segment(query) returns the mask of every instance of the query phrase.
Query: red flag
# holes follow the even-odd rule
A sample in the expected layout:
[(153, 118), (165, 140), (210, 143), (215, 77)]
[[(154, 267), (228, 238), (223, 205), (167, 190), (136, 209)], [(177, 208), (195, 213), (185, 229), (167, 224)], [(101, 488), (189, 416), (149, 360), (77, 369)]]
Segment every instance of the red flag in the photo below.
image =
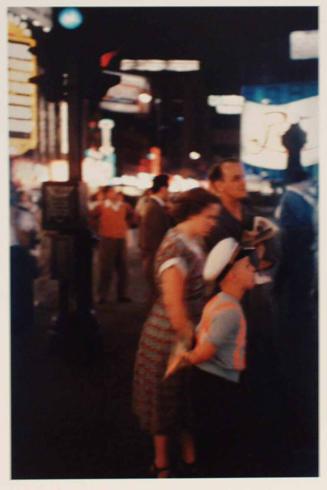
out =
[(107, 68), (110, 62), (118, 53), (118, 51), (110, 51), (112, 52), (107, 52), (101, 55), (100, 58), (100, 64), (101, 68)]

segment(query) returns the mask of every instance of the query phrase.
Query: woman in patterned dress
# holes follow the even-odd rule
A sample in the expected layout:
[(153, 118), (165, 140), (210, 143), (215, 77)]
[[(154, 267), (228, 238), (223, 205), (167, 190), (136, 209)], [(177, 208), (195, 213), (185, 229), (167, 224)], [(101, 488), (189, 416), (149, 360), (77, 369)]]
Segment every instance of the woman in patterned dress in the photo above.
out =
[(195, 450), (191, 433), (192, 421), (192, 410), (190, 404), (189, 373), (182, 371), (166, 380), (163, 379), (171, 349), (177, 341), (181, 341), (190, 349), (193, 342), (195, 327), (200, 318), (204, 302), (204, 285), (202, 274), (205, 256), (203, 249), (202, 240), (212, 229), (215, 225), (220, 206), (218, 198), (202, 188), (197, 188), (180, 194), (174, 205), (173, 214), (178, 224), (167, 232), (156, 255), (155, 272), (159, 295), (143, 327), (139, 343), (135, 366), (133, 393), (133, 406), (142, 428), (153, 436), (154, 454), (153, 473), (160, 478), (170, 477), (169, 444), (171, 436), (177, 433), (181, 444), (182, 460), (187, 466), (195, 463)]

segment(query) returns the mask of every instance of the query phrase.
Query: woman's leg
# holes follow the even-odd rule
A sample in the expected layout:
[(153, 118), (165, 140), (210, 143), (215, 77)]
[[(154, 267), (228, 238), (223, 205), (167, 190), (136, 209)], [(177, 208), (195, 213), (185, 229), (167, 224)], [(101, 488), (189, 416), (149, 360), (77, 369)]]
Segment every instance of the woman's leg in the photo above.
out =
[[(153, 439), (154, 447), (154, 463), (158, 478), (167, 478), (169, 475), (169, 463), (170, 465), (169, 456), (169, 436), (161, 434), (156, 434)], [(160, 471), (161, 467), (163, 470)]]
[(193, 437), (191, 433), (186, 431), (183, 431), (180, 436), (181, 447), (182, 457), (183, 462), (188, 463), (186, 464), (191, 464), (195, 463), (196, 459), (196, 454), (194, 441)]

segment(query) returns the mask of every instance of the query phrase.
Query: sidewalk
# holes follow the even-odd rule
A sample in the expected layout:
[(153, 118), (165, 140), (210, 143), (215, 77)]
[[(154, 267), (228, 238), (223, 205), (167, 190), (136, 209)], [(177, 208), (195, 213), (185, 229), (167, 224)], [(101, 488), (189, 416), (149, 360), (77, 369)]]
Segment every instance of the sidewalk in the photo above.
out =
[(147, 436), (141, 433), (131, 411), (131, 391), (132, 373), (139, 334), (144, 320), (144, 304), (140, 301), (144, 298), (145, 287), (141, 279), (140, 261), (134, 249), (130, 255), (131, 277), (130, 295), (135, 299), (131, 304), (108, 303), (96, 309), (96, 317), (100, 326), (99, 333), (102, 347), (93, 363), (82, 363), (79, 355), (80, 341), (78, 337), (70, 352), (56, 349), (49, 332), (56, 309), (56, 281), (43, 282), (43, 299), (47, 297), (47, 304), (41, 302), (35, 309), (35, 329), (12, 339), (12, 436), (13, 454), (12, 475), (14, 479), (63, 478), (126, 478), (146, 476), (147, 469), (151, 460), (150, 447)]

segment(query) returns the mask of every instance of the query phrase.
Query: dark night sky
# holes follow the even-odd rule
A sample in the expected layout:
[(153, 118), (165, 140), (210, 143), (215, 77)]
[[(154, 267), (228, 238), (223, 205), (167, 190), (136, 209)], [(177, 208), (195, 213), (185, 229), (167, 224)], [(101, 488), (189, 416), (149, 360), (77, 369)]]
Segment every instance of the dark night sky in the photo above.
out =
[(80, 8), (84, 14), (84, 22), (82, 29), (83, 40), (80, 46), (89, 56), (114, 49), (119, 49), (119, 54), (110, 67), (118, 70), (120, 58), (193, 58), (200, 59), (209, 90), (236, 91), (243, 83), (278, 82), (300, 79), (316, 79), (317, 60), (289, 62), (288, 41), (289, 33), (294, 30), (318, 29), (318, 9), (313, 7), (109, 7)]

